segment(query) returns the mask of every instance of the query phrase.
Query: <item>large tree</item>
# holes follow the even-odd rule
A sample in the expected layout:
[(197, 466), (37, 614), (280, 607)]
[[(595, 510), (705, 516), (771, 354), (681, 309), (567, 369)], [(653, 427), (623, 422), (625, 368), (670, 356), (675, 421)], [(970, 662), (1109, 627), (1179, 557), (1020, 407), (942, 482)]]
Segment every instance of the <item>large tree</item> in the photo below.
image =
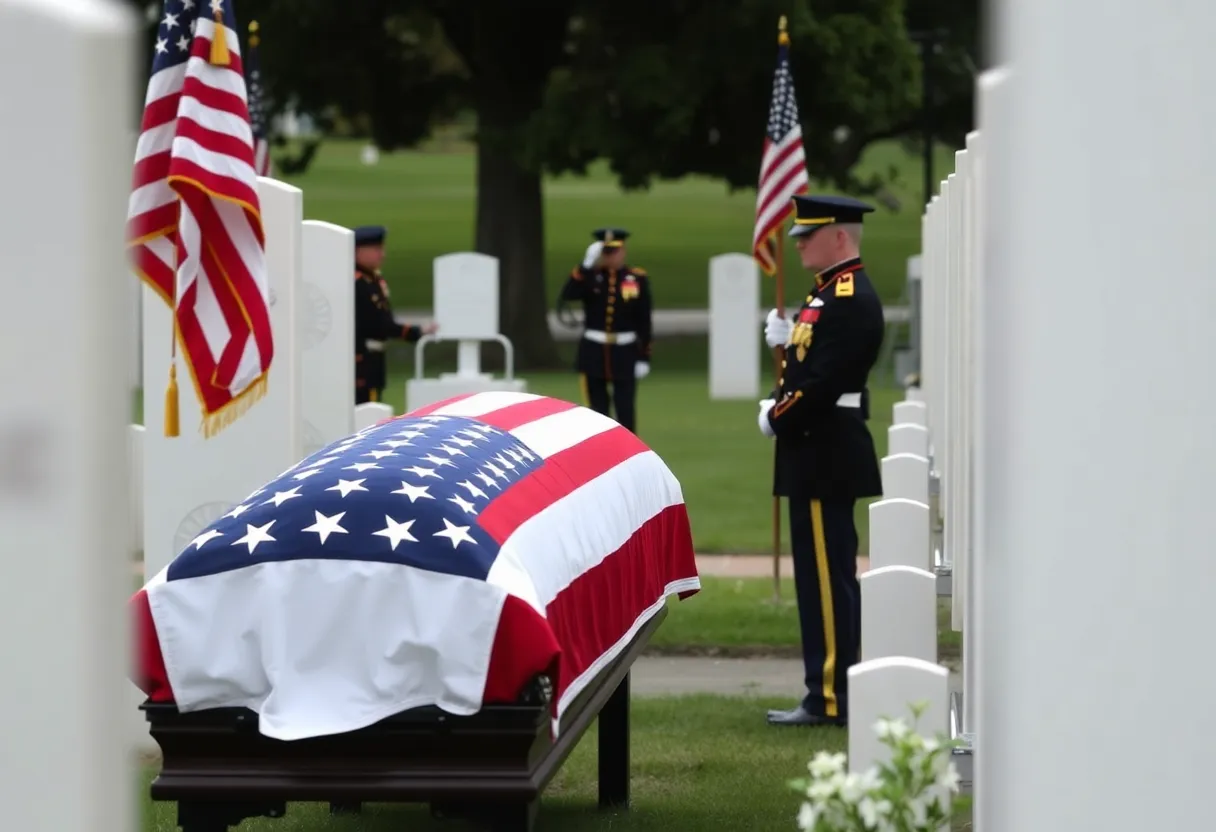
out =
[(776, 19), (788, 14), (794, 67), (812, 176), (857, 189), (850, 173), (868, 138), (911, 119), (919, 102), (917, 51), (905, 32), (903, 0), (581, 0), (251, 0), (237, 0), (240, 20), (259, 19), (275, 35), (262, 43), (263, 67), (274, 104), (361, 125), (384, 150), (410, 146), (425, 137), (433, 125), (468, 107), (477, 115), (477, 250), (500, 258), (502, 326), (523, 367), (554, 366), (558, 355), (545, 321), (543, 174), (583, 170), (595, 159), (607, 159), (625, 188), (646, 188), (654, 179), (706, 173), (734, 187), (755, 186), (776, 56)]

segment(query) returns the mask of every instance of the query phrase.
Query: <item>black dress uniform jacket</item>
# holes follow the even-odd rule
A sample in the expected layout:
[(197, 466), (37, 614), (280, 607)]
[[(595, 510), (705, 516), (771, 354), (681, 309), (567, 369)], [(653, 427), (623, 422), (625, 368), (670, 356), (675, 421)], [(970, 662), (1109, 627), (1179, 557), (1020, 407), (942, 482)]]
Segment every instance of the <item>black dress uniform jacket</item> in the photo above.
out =
[(775, 495), (811, 499), (853, 499), (881, 495), (881, 475), (873, 441), (866, 424), (869, 409), (867, 385), (869, 373), (877, 361), (884, 335), (884, 320), (881, 302), (859, 259), (851, 259), (820, 274), (795, 319), (769, 420), (776, 435)]
[(356, 398), (364, 402), (367, 390), (381, 390), (387, 385), (385, 351), (386, 342), (392, 339), (401, 339), (413, 343), (421, 338), (422, 327), (408, 325), (403, 326), (394, 319), (387, 285), (379, 273), (356, 266), (355, 277), (356, 296), (355, 303), (355, 326)]
[[(584, 311), (584, 333), (579, 342), (574, 369), (592, 379), (633, 379), (637, 361), (650, 361), (652, 333), (652, 297), (648, 275), (643, 268), (626, 266), (620, 269), (588, 269), (580, 265), (573, 270), (561, 293), (562, 301), (581, 301)], [(618, 339), (625, 333), (633, 333), (634, 341), (622, 345)]]

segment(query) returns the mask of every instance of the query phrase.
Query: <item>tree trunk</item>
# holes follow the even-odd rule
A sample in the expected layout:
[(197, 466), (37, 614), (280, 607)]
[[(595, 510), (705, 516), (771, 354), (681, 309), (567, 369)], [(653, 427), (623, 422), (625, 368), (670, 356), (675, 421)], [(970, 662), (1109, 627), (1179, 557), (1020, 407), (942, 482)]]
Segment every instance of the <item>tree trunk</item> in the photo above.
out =
[(516, 366), (520, 369), (554, 369), (560, 365), (556, 344), (547, 321), (549, 306), (545, 281), (544, 211), (541, 173), (521, 167), (511, 154), (490, 141), (479, 141), (477, 155), (476, 250), (498, 258), (500, 274), (500, 328), (514, 346)]
[(500, 260), (500, 329), (514, 345), (516, 367), (522, 370), (555, 369), (563, 366), (546, 318), (550, 307), (545, 281), (544, 213), (541, 166), (527, 153), (527, 126), (532, 114), (541, 107), (553, 63), (555, 34), (559, 41), (565, 25), (539, 27), (511, 3), (486, 3), (479, 6), (473, 23), (472, 66), (478, 124), (476, 250)]

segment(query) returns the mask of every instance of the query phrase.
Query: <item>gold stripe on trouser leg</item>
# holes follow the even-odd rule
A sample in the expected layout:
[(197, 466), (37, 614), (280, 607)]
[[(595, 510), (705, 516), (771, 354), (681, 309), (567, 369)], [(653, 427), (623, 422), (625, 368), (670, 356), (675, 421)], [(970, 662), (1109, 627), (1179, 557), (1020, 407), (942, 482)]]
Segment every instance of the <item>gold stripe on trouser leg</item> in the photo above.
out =
[(811, 513), (813, 540), (820, 593), (821, 613), (825, 647), (825, 658), (823, 666), (823, 687), (822, 692), (825, 704), (825, 716), (830, 717), (838, 717), (838, 706), (835, 691), (836, 647), (836, 636), (834, 628), (834, 608), (821, 500), (811, 500)]
[(379, 391), (372, 387), (369, 391), (369, 402), (379, 402)]
[(579, 387), (583, 405), (587, 407), (591, 405), (590, 401), (588, 381), (586, 373), (579, 373)]

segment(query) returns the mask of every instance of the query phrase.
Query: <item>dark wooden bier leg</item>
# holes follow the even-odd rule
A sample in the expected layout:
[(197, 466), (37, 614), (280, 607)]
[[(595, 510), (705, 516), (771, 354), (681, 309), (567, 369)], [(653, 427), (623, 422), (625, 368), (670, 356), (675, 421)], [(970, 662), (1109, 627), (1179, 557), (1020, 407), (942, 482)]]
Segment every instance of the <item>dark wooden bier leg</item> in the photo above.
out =
[(599, 804), (601, 808), (619, 808), (628, 806), (630, 799), (630, 675), (626, 674), (600, 712), (598, 719), (598, 772)]
[(539, 807), (539, 800), (529, 802), (504, 804), (493, 809), (494, 813), (490, 821), (490, 829), (494, 832), (533, 832)]
[(203, 803), (179, 802), (177, 824), (183, 832), (228, 832), (230, 825), (231, 812), (229, 807), (223, 804), (218, 805)]

